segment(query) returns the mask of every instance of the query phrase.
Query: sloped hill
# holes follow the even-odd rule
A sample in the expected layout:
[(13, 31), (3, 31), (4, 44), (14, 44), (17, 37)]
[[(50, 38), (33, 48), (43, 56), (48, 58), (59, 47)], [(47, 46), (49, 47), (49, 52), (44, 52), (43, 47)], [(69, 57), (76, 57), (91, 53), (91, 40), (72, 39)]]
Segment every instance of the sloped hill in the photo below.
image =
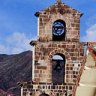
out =
[[(5, 93), (4, 92), (15, 94), (17, 93), (17, 90), (19, 94), (20, 94), (17, 84), (17, 82), (22, 81), (31, 81), (31, 76), (32, 66), (31, 68), (32, 64), (32, 53), (31, 51), (27, 51), (19, 54), (14, 55), (10, 55), (2, 54), (0, 56), (0, 89), (4, 91), (1, 92)], [(19, 95), (15, 95), (15, 96), (19, 96)]]

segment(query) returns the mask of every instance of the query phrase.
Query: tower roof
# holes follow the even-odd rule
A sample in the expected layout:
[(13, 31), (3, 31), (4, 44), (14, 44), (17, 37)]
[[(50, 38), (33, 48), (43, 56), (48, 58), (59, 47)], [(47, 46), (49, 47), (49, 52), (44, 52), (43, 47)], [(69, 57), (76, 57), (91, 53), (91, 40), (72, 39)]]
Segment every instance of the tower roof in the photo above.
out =
[(75, 14), (76, 13), (80, 15), (80, 16), (84, 15), (82, 13), (71, 7), (62, 2), (60, 1), (62, 0), (57, 0), (57, 2), (56, 3), (52, 5), (47, 8), (45, 8), (45, 9), (35, 13), (35, 16), (39, 17), (40, 14), (45, 13), (43, 14), (52, 13), (58, 13), (59, 12), (61, 14), (67, 13), (71, 13)]

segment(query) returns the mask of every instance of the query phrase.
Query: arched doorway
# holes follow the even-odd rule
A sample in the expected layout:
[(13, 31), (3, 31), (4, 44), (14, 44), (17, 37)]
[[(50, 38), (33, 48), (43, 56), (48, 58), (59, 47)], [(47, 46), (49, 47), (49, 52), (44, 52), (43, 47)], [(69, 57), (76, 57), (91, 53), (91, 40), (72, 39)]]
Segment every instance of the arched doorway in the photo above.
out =
[(44, 92), (43, 93), (38, 96), (50, 96)]
[(52, 80), (53, 84), (56, 84), (54, 85), (59, 84), (64, 84), (65, 72), (65, 56), (62, 54), (58, 54), (60, 53), (56, 54), (55, 54), (52, 59)]

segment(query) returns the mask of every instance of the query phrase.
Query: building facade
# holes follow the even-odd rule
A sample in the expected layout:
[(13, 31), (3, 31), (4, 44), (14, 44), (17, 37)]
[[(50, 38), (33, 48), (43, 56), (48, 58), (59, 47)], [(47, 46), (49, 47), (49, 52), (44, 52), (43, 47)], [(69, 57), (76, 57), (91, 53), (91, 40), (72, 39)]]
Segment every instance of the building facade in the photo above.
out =
[(80, 12), (70, 7), (59, 0), (55, 3), (55, 4), (39, 12), (36, 12), (35, 16), (37, 16), (38, 20), (38, 40), (36, 41), (31, 41), (31, 43), (30, 43), (33, 47), (33, 55), (32, 74), (32, 82), (28, 83), (25, 83), (21, 84), (21, 96), (75, 96), (77, 87), (79, 84), (80, 77), (81, 73), (80, 74), (84, 61), (84, 44), (88, 44), (86, 43), (81, 43), (80, 40), (80, 17), (83, 15)]

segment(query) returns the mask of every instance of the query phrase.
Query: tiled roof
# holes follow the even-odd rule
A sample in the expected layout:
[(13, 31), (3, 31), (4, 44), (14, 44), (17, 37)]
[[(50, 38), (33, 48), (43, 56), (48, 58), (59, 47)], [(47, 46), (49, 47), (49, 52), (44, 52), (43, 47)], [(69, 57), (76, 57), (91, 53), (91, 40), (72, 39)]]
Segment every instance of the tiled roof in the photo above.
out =
[(96, 62), (96, 49), (92, 46), (93, 47), (88, 47), (88, 49), (87, 49), (92, 56), (95, 62)]

